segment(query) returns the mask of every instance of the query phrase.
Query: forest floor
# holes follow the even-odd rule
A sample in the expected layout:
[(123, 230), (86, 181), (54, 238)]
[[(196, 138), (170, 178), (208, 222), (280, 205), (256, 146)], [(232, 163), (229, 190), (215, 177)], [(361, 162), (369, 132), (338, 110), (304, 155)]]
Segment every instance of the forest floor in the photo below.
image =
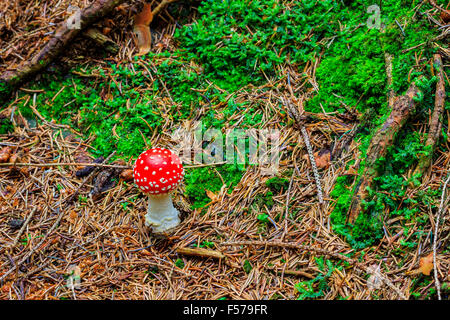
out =
[[(450, 293), (450, 223), (444, 183), (450, 166), (448, 113), (450, 106), (446, 100), (440, 139), (433, 153), (431, 167), (420, 175), (414, 175), (420, 156), (431, 152), (425, 146), (435, 99), (437, 67), (433, 63), (433, 54), (442, 55), (446, 87), (448, 92), (448, 19), (428, 1), (384, 1), (368, 13), (368, 1), (219, 1), (181, 1), (172, 3), (152, 21), (152, 49), (141, 57), (133, 41), (133, 17), (140, 11), (142, 1), (125, 1), (111, 15), (94, 25), (118, 45), (118, 51), (113, 55), (81, 34), (45, 72), (16, 91), (0, 108), (0, 299), (436, 299), (439, 291), (444, 300)], [(196, 121), (201, 121), (202, 128), (279, 130), (280, 162), (276, 175), (266, 175), (263, 165), (186, 163), (186, 177), (172, 197), (182, 213), (182, 224), (167, 238), (154, 237), (143, 224), (148, 201), (125, 173), (140, 153), (150, 147), (178, 148), (179, 142), (173, 133), (180, 127), (191, 131)], [(16, 69), (39, 51), (49, 39), (57, 24), (68, 18), (68, 5), (84, 8), (93, 1), (14, 1), (0, 4), (0, 74)], [(355, 186), (364, 170), (364, 161), (371, 138), (390, 114), (389, 92), (402, 95), (414, 81), (420, 88), (416, 110), (376, 168), (380, 172), (357, 220), (349, 222), (347, 215)], [(301, 127), (305, 128), (317, 163), (323, 197), (321, 201)], [(85, 164), (104, 159), (113, 166), (99, 166), (87, 174)], [(387, 55), (392, 56), (392, 73), (387, 72)], [(292, 116), (289, 106), (300, 114), (301, 124)], [(200, 250), (201, 256), (191, 256), (185, 248)], [(439, 214), (441, 218), (437, 238), (434, 231)], [(436, 1), (438, 7), (447, 8), (445, 1)], [(201, 146), (211, 153), (208, 141)]]

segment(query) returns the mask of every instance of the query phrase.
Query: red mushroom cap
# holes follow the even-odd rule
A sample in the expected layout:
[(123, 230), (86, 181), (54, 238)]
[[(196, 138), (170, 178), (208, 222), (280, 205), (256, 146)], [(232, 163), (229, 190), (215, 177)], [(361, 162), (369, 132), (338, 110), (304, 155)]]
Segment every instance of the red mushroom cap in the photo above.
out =
[(184, 177), (184, 169), (178, 156), (167, 149), (163, 148), (152, 148), (140, 154), (135, 163), (133, 170), (134, 183), (145, 193), (154, 194), (160, 194), (169, 192), (175, 188)]

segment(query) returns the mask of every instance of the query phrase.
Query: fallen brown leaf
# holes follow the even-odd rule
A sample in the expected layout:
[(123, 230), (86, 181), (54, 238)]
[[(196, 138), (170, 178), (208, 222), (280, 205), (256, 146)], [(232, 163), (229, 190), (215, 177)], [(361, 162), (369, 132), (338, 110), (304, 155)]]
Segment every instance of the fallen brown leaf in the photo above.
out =
[(0, 150), (0, 163), (7, 163), (9, 160), (11, 156), (12, 148), (10, 147), (5, 147), (1, 149)]
[(450, 20), (450, 11), (448, 10), (444, 10), (446, 11), (441, 11), (441, 12), (440, 16), (443, 22), (448, 23)]
[(419, 265), (419, 271), (423, 273), (422, 274), (426, 275), (430, 275), (430, 273), (433, 268), (433, 252), (430, 253), (430, 254), (425, 257), (420, 258)]
[(316, 162), (317, 168), (321, 169), (325, 169), (329, 167), (331, 160), (331, 151), (328, 149), (322, 149), (314, 154), (314, 155)]
[[(315, 159), (316, 165), (318, 169), (324, 169), (328, 168), (331, 162), (331, 151), (328, 149), (323, 149), (313, 154)], [(308, 165), (310, 165), (310, 161), (309, 156), (308, 154), (305, 154), (302, 158), (308, 162)]]
[(122, 171), (120, 175), (121, 176), (119, 177), (125, 181), (132, 181), (134, 179), (133, 175), (133, 171), (132, 169), (128, 169), (123, 171)]

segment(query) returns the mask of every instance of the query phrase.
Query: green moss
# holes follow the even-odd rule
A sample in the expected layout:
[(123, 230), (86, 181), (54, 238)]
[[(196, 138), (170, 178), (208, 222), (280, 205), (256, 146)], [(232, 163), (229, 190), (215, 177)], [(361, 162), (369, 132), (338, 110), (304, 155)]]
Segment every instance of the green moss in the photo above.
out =
[(5, 118), (0, 118), (0, 134), (6, 134), (10, 133), (14, 131), (14, 126), (13, 124), (9, 119)]
[(247, 274), (251, 272), (250, 271), (254, 268), (253, 267), (249, 260), (245, 260), (243, 264), (243, 268), (244, 270)]
[(231, 193), (233, 187), (240, 181), (244, 172), (244, 168), (240, 166), (230, 165), (223, 165), (215, 170), (210, 167), (186, 169), (185, 181), (186, 185), (186, 194), (192, 202), (192, 208), (201, 208), (212, 200), (206, 195), (206, 190), (216, 193), (223, 187), (222, 178)]
[(175, 266), (176, 266), (181, 269), (183, 269), (185, 265), (183, 260), (179, 258), (175, 261)]
[[(331, 34), (337, 25), (340, 4), (330, 0), (320, 1), (305, 0), (300, 2), (293, 2), (288, 8), (285, 4), (274, 0), (256, 1), (226, 1), (205, 1), (198, 9), (200, 16), (197, 22), (176, 32), (176, 37), (187, 51), (195, 56), (195, 60), (202, 64), (207, 78), (226, 90), (233, 91), (249, 83), (259, 83), (265, 80), (264, 74), (269, 77), (276, 76), (275, 66), (287, 62), (294, 65), (308, 61), (321, 49), (316, 40), (325, 33)], [(315, 29), (313, 35), (308, 38), (307, 34), (312, 31), (312, 25)], [(325, 19), (329, 23), (316, 23)]]
[(267, 187), (268, 187), (274, 192), (278, 193), (283, 190), (286, 191), (289, 185), (290, 180), (283, 178), (278, 177), (274, 177), (269, 179), (268, 178), (265, 183)]
[(272, 208), (274, 204), (273, 195), (274, 195), (273, 192), (269, 191), (266, 193), (260, 193), (256, 195), (255, 195), (254, 199), (252, 203), (253, 204), (257, 206), (258, 210), (264, 210), (264, 206), (265, 206), (269, 209), (271, 209)]
[[(429, 70), (414, 70), (417, 55), (431, 60), (434, 49), (430, 46), (419, 45), (437, 36), (436, 31), (429, 27), (424, 19), (413, 17), (415, 12), (414, 3), (402, 1), (383, 1), (382, 10), (382, 22), (385, 26), (383, 31), (354, 27), (363, 22), (368, 17), (355, 15), (347, 20), (345, 26), (325, 54), (316, 74), (320, 89), (317, 95), (307, 103), (306, 109), (313, 112), (322, 112), (322, 107), (327, 111), (343, 111), (354, 107), (363, 114), (356, 138), (360, 141), (360, 165), (358, 173), (364, 172), (366, 152), (374, 133), (389, 115), (386, 96), (388, 89), (392, 89), (398, 94), (402, 94), (418, 76), (429, 74)], [(386, 157), (378, 160), (375, 169), (381, 176), (376, 179), (367, 201), (363, 203), (365, 211), (359, 215), (354, 224), (347, 224), (346, 219), (354, 188), (359, 183), (359, 178), (339, 177), (330, 196), (337, 201), (331, 217), (334, 230), (356, 248), (360, 248), (371, 245), (383, 236), (382, 219), (386, 212), (391, 216), (405, 216), (404, 224), (415, 219), (423, 219), (415, 207), (422, 205), (424, 200), (419, 196), (412, 199), (405, 199), (406, 188), (411, 184), (418, 184), (418, 177), (404, 178), (405, 173), (417, 164), (418, 157), (429, 152), (423, 147), (424, 135), (411, 134), (412, 128), (405, 128), (396, 138), (395, 144), (388, 152)], [(422, 118), (432, 105), (434, 78), (424, 77), (417, 84), (423, 93), (417, 100), (419, 105), (414, 116), (419, 121), (428, 121)], [(385, 67), (385, 53), (393, 54), (393, 84), (391, 88), (387, 87)], [(353, 8), (361, 1), (356, 1), (348, 7)], [(403, 244), (408, 247), (414, 242)], [(404, 27), (399, 27), (397, 21)]]

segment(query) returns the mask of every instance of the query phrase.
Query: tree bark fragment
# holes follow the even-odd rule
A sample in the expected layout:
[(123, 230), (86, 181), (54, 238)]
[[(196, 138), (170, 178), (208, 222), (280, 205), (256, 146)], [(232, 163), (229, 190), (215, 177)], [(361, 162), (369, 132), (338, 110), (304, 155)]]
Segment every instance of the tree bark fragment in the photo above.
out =
[(119, 46), (111, 39), (102, 33), (96, 28), (90, 28), (83, 34), (85, 35), (102, 47), (107, 51), (113, 54), (116, 54), (119, 50)]
[(415, 98), (419, 90), (415, 84), (411, 84), (405, 95), (395, 98), (391, 113), (383, 125), (373, 136), (366, 154), (364, 170), (358, 183), (353, 191), (353, 195), (348, 214), (348, 222), (353, 223), (362, 210), (362, 200), (366, 198), (368, 194), (367, 188), (372, 186), (374, 179), (378, 174), (376, 167), (376, 161), (380, 158), (386, 156), (388, 147), (393, 145), (396, 135), (399, 132), (415, 109)]
[(425, 145), (429, 149), (429, 153), (420, 157), (418, 164), (413, 174), (424, 173), (430, 166), (432, 161), (433, 153), (439, 140), (442, 126), (442, 115), (444, 111), (445, 100), (446, 96), (444, 75), (443, 66), (442, 60), (440, 54), (434, 54), (434, 65), (438, 68), (437, 73), (438, 81), (436, 86), (435, 101), (435, 105), (433, 113), (430, 122), (429, 127), (429, 131), (427, 139)]

